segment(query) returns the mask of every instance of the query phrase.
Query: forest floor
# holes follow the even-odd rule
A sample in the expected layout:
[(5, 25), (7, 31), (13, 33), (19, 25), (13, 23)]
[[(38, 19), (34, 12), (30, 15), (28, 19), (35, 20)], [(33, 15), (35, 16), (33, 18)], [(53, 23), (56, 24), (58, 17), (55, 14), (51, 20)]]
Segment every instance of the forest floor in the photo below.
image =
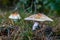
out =
[[(39, 33), (36, 34), (36, 30), (35, 33), (34, 32), (32, 32), (31, 27), (32, 26), (32, 22), (29, 23), (29, 22), (26, 23), (23, 19), (22, 20), (19, 20), (19, 22), (14, 23), (14, 25), (12, 24), (11, 20), (8, 18), (11, 13), (11, 12), (0, 12), (0, 32), (2, 27), (4, 28), (5, 27), (5, 29), (2, 29), (4, 31), (2, 33), (3, 36), (0, 35), (0, 40), (40, 40), (40, 38), (39, 37), (41, 37), (39, 36), (39, 37), (37, 36)], [(52, 26), (54, 32), (56, 32), (55, 34), (57, 35), (60, 34), (60, 17), (50, 17), (53, 18), (54, 21), (50, 23), (48, 25)], [(9, 31), (8, 31), (8, 36), (4, 36), (7, 35), (7, 34), (4, 33), (7, 33), (7, 32), (4, 32), (6, 28), (8, 29), (8, 27), (12, 26), (11, 27), (14, 27), (14, 26), (17, 27), (17, 29), (19, 29), (19, 30), (16, 30), (16, 28), (15, 29), (13, 28), (11, 29), (11, 31), (10, 31), (12, 33), (11, 35), (12, 35), (11, 37), (9, 36)], [(30, 14), (21, 13), (22, 18), (24, 18), (30, 15)], [(55, 39), (55, 40), (60, 40), (60, 39)], [(18, 36), (18, 33), (20, 36)], [(5, 39), (2, 39), (2, 38), (5, 38)], [(12, 37), (12, 39), (10, 39)], [(25, 15), (25, 16), (24, 15)], [(51, 15), (50, 15), (51, 16)], [(31, 24), (30, 23), (31, 23)], [(30, 26), (30, 27), (29, 26)], [(20, 28), (20, 29), (19, 28)], [(13, 31), (14, 30), (14, 31)], [(1, 34), (1, 33), (0, 33)], [(4, 35), (3, 34), (4, 34)], [(53, 40), (54, 40), (54, 39)]]

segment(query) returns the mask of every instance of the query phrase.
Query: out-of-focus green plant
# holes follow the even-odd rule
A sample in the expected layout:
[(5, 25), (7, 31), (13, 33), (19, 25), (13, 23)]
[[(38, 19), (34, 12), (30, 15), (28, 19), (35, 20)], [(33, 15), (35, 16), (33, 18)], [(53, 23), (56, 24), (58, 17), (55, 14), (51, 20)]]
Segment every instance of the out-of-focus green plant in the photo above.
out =
[[(56, 12), (57, 16), (59, 16), (60, 14), (60, 0), (15, 0), (11, 1), (7, 0), (2, 0), (2, 4), (6, 6), (8, 5), (12, 5), (12, 4), (16, 5), (20, 11), (21, 12), (25, 11), (23, 12), (34, 13), (43, 12), (43, 13), (51, 15), (55, 15)], [(15, 4), (15, 3), (16, 3), (17, 4)]]
[(3, 5), (7, 5), (9, 2), (9, 0), (2, 0), (2, 3)]
[[(59, 8), (60, 7), (60, 0), (43, 0), (44, 8), (46, 9), (44, 11), (45, 11), (45, 14), (47, 12), (47, 13), (52, 15), (52, 14), (55, 14), (55, 15), (57, 14), (59, 16), (60, 15), (60, 12), (59, 12), (60, 8)], [(56, 12), (54, 13), (54, 12)], [(56, 14), (55, 13), (56, 13)]]
[(0, 9), (2, 7), (6, 7), (4, 8), (8, 7), (15, 6), (15, 4), (19, 1), (17, 0), (0, 0), (0, 7), (1, 5)]
[(36, 13), (40, 12), (50, 15), (54, 15), (52, 16), (56, 15), (59, 16), (60, 14), (59, 10), (60, 12), (60, 0), (21, 0), (17, 3), (17, 7), (21, 8), (19, 9), (21, 13), (21, 10), (25, 12), (25, 11), (29, 13)]

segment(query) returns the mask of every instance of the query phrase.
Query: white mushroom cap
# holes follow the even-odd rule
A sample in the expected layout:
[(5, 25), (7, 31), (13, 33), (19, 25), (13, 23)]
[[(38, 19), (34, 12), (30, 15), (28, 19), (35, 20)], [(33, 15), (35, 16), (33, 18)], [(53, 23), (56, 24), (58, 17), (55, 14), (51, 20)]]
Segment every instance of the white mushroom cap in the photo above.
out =
[(12, 14), (8, 17), (11, 19), (21, 19), (20, 15), (18, 13), (16, 14)]
[(38, 21), (54, 21), (52, 19), (43, 14), (42, 14), (38, 13), (40, 14), (35, 14), (30, 16), (26, 18), (25, 19), (25, 20), (29, 20)]

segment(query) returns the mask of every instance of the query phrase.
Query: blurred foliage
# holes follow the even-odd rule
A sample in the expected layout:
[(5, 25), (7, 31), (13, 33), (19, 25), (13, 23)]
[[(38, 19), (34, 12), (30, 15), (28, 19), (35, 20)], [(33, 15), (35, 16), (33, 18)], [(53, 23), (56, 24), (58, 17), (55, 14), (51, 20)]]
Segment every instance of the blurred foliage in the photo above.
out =
[[(60, 15), (59, 9), (60, 10), (60, 0), (45, 0), (43, 1), (44, 7), (46, 10), (49, 10), (52, 16), (53, 12), (56, 12), (57, 16), (59, 16)], [(54, 11), (52, 12), (52, 11)], [(48, 13), (49, 14), (49, 13)], [(55, 14), (55, 13), (54, 13)]]
[(15, 6), (15, 4), (19, 1), (17, 0), (0, 0), (0, 7), (4, 7)]
[(2, 0), (2, 4), (5, 5), (10, 2), (7, 0)]
[[(58, 16), (60, 16), (60, 0), (1, 0), (0, 3), (1, 1), (0, 5), (1, 4), (5, 6), (9, 6), (10, 4), (10, 6), (14, 5), (18, 8), (20, 12), (24, 11), (25, 13), (27, 11), (29, 13), (36, 13), (40, 12), (41, 14), (41, 12), (46, 14)], [(58, 15), (56, 15), (56, 14), (57, 14)]]
[[(55, 16), (59, 16), (60, 14), (59, 10), (60, 12), (60, 0), (21, 0), (15, 5), (17, 6), (21, 13), (22, 11), (26, 12), (25, 11), (29, 13), (36, 13), (40, 12), (41, 14), (41, 12), (49, 15)], [(20, 8), (21, 9), (19, 9), (19, 8)]]

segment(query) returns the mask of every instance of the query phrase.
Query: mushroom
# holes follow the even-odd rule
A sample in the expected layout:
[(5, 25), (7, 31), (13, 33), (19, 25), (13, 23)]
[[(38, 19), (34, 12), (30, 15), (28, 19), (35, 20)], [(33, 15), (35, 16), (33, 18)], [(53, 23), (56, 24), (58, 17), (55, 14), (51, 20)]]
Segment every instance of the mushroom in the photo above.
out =
[(18, 12), (13, 12), (9, 17), (9, 18), (15, 20), (13, 21), (18, 21), (16, 20), (21, 19), (20, 14), (19, 16)]
[(35, 14), (30, 16), (24, 19), (26, 20), (30, 20), (35, 21), (33, 26), (32, 29), (32, 30), (36, 30), (36, 29), (39, 24), (39, 22), (50, 21), (54, 21), (52, 19), (41, 13), (37, 13), (39, 14)]

